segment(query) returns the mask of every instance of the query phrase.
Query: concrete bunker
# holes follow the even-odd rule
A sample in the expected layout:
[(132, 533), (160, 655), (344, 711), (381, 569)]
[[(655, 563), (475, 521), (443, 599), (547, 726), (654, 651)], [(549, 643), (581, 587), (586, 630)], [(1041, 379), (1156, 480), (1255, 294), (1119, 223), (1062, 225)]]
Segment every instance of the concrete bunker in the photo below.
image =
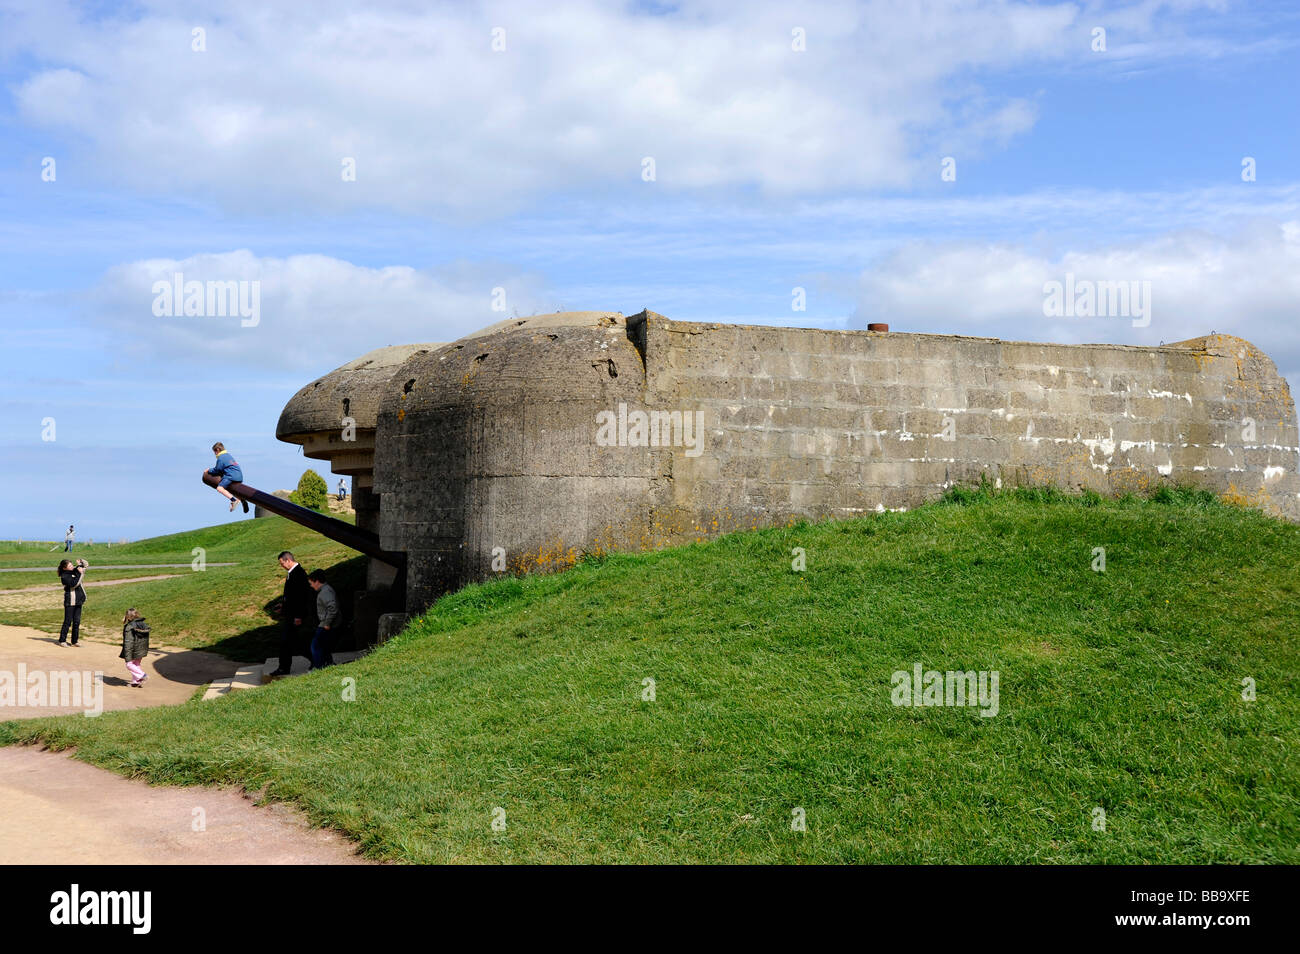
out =
[[(447, 344), (405, 345), (372, 351), (300, 390), (284, 409), (276, 435), (353, 478), (358, 525), (377, 534), (385, 550), (406, 554), (406, 578), (397, 602), (413, 614), (450, 589), (500, 573), (562, 568), (589, 551), (647, 549), (800, 518), (824, 519), (911, 508), (982, 476), (1004, 485), (1048, 484), (1068, 490), (1149, 491), (1165, 483), (1189, 483), (1291, 520), (1300, 516), (1296, 411), (1287, 383), (1268, 357), (1244, 339), (1215, 334), (1159, 347), (1038, 344), (959, 336), (678, 322), (646, 310), (629, 318), (617, 312), (573, 312), (509, 319)], [(394, 572), (372, 559), (369, 604), (379, 607)]]

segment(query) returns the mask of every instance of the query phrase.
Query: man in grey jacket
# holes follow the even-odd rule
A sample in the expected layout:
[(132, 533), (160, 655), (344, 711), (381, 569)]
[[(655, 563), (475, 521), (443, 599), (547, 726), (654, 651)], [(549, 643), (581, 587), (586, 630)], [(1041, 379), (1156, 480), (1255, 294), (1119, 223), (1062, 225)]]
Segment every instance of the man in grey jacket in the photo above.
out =
[(317, 595), (317, 611), (318, 625), (310, 647), (312, 666), (313, 670), (334, 664), (331, 650), (333, 635), (340, 622), (340, 614), (335, 590), (327, 583), (324, 572), (318, 569), (313, 571), (308, 577), (309, 583)]

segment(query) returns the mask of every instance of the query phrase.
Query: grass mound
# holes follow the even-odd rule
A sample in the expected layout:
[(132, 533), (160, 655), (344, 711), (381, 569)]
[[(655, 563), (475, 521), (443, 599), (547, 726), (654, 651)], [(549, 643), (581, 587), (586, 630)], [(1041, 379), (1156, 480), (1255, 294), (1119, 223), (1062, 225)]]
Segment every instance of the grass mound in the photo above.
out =
[[(82, 759), (159, 783), (238, 783), (302, 805), (316, 822), (348, 832), (372, 855), (401, 861), (672, 862), (1044, 862), (1171, 863), (1300, 861), (1300, 783), (1298, 777), (1300, 529), (1184, 491), (1147, 501), (984, 489), (954, 491), (944, 502), (906, 513), (740, 534), (671, 550), (590, 561), (565, 574), (496, 581), (446, 596), (398, 638), (359, 662), (205, 704), (0, 725), (0, 741), (76, 746)], [(999, 713), (989, 719), (973, 707), (901, 707), (890, 702), (892, 677), (919, 664), (926, 670), (999, 672)]]

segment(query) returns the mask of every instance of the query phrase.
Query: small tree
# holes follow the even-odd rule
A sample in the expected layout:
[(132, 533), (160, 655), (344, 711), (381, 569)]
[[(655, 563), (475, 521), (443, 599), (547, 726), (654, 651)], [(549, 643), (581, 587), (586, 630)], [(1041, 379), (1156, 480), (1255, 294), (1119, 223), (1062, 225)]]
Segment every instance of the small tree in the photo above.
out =
[(325, 507), (328, 491), (325, 480), (313, 469), (308, 469), (302, 475), (296, 489), (291, 495), (291, 501), (305, 507), (315, 510), (321, 510)]

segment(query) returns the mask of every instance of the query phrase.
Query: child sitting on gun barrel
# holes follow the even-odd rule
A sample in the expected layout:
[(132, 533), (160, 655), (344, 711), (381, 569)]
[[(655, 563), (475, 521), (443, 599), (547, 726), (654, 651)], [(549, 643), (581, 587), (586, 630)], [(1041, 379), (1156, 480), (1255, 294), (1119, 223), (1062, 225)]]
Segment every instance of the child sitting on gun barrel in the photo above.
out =
[(232, 494), (227, 488), (233, 483), (243, 481), (242, 469), (231, 453), (227, 451), (223, 443), (217, 442), (211, 447), (216, 457), (216, 464), (205, 472), (221, 478), (217, 488), (218, 492), (231, 500), (229, 509), (233, 512), (237, 503), (242, 503), (244, 513), (249, 511), (248, 501), (241, 501)]

